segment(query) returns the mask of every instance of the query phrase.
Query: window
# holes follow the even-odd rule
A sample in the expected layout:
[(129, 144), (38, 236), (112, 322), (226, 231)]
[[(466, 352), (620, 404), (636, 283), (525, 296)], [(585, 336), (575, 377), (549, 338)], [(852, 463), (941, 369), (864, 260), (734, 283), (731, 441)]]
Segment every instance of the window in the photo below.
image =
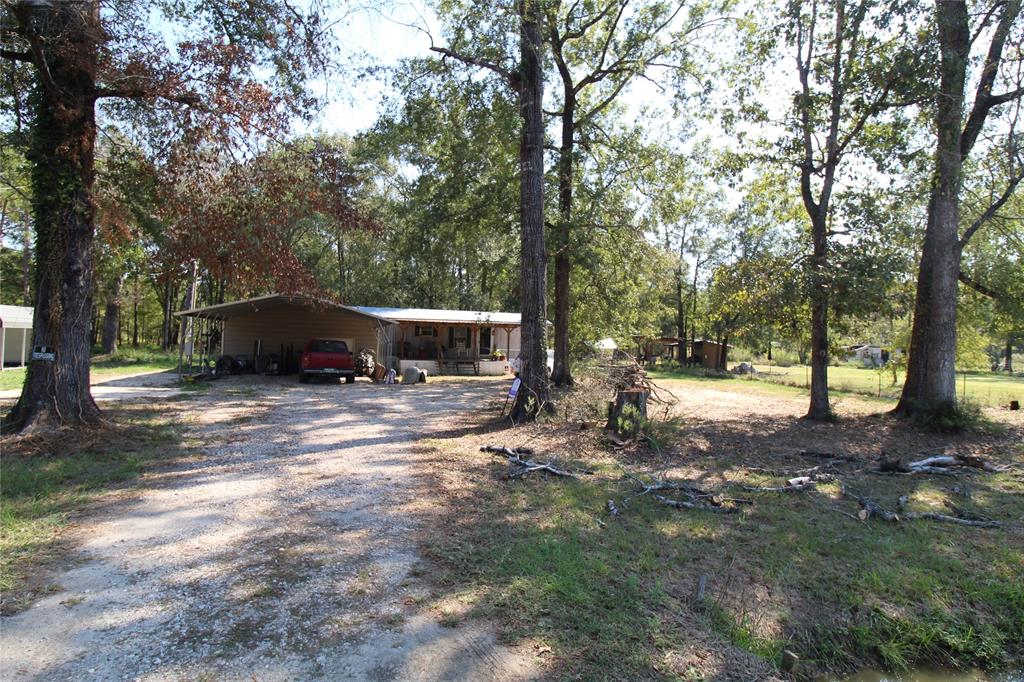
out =
[(430, 337), (437, 337), (437, 331), (436, 327), (430, 326), (421, 326), (417, 325), (415, 328), (415, 336), (419, 337), (423, 336)]
[(310, 343), (309, 348), (309, 352), (333, 353), (347, 353), (348, 349), (347, 345), (344, 341), (336, 340), (315, 340)]

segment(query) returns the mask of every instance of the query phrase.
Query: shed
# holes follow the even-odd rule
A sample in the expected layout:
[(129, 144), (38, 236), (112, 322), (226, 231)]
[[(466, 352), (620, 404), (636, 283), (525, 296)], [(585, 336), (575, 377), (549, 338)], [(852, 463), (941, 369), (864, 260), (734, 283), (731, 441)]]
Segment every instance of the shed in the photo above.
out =
[(25, 366), (31, 350), (33, 318), (34, 309), (30, 307), (5, 305), (0, 305), (0, 356), (2, 360), (0, 364), (0, 371), (4, 367), (10, 365)]
[(285, 367), (297, 366), (296, 359), (311, 338), (331, 338), (345, 340), (352, 350), (370, 348), (381, 358), (392, 354), (388, 330), (394, 321), (348, 306), (308, 296), (273, 294), (265, 296), (177, 312), (178, 316), (204, 321), (192, 340), (186, 339), (186, 355), (191, 351), (209, 357), (228, 355), (254, 362), (265, 356), (279, 356)]
[(705, 368), (710, 369), (727, 368), (722, 366), (727, 363), (727, 356), (728, 348), (733, 347), (717, 342), (704, 339), (695, 339), (692, 344), (692, 353), (691, 358), (695, 364), (699, 364)]

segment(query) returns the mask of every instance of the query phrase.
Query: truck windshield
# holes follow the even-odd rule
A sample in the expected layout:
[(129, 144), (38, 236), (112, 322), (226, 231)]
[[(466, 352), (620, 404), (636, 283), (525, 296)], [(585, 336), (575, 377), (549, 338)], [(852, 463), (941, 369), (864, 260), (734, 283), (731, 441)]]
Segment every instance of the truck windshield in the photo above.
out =
[(309, 351), (317, 353), (348, 353), (347, 345), (344, 341), (334, 340), (317, 340), (310, 343)]

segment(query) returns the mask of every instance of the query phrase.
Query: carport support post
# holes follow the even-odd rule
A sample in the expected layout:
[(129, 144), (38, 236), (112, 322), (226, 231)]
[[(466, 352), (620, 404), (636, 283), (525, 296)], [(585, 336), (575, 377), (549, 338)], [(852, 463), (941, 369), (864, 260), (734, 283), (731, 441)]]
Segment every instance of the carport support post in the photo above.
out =
[(23, 328), (22, 333), (22, 343), (20, 359), (21, 361), (20, 366), (25, 368), (26, 362), (26, 352), (28, 328)]
[(0, 371), (3, 371), (5, 363), (5, 354), (6, 332), (6, 327), (0, 327)]

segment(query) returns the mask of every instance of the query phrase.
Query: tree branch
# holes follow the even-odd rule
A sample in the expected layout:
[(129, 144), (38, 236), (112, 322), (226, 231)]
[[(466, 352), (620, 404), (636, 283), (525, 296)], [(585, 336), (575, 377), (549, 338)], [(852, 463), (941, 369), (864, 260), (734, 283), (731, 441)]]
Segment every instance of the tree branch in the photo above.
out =
[(0, 49), (0, 58), (2, 58), (14, 61), (19, 61), (31, 63), (32, 61), (32, 53), (28, 51), (22, 51), (22, 52), (4, 49)]
[(960, 241), (960, 246), (962, 249), (982, 225), (993, 217), (1000, 208), (1002, 208), (1013, 195), (1016, 188), (1024, 178), (1024, 170), (1020, 170), (1016, 175), (1012, 176), (1002, 194), (976, 219), (972, 223), (964, 233)]
[(958, 280), (962, 283), (981, 294), (994, 300), (1001, 301), (1006, 298), (1005, 294), (994, 290), (979, 282), (973, 279), (961, 269), (958, 273)]
[(462, 54), (448, 48), (432, 46), (429, 51), (438, 53), (446, 57), (450, 57), (459, 61), (465, 64), (485, 68), (501, 76), (511, 85), (518, 87), (519, 78), (511, 72), (497, 64), (486, 60)]

